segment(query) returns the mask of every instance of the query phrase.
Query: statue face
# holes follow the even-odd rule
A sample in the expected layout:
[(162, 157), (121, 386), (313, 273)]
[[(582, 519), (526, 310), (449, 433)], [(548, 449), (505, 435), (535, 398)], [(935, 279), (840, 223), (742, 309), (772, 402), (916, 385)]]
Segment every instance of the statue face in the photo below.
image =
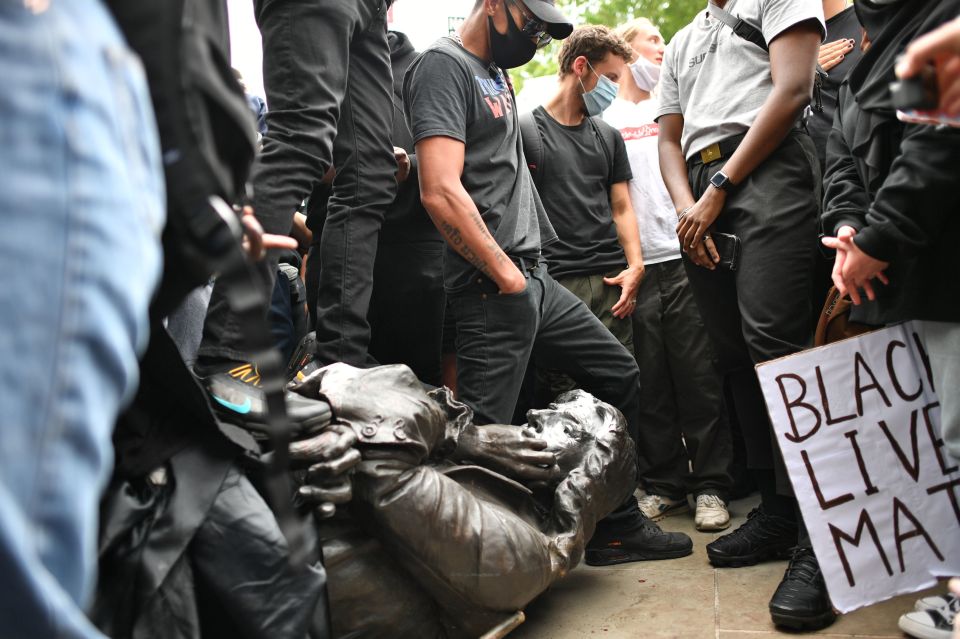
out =
[(547, 450), (556, 454), (558, 466), (566, 471), (578, 466), (586, 453), (595, 446), (608, 444), (618, 438), (618, 433), (624, 433), (626, 428), (624, 418), (617, 410), (582, 390), (574, 390), (560, 395), (547, 409), (529, 411), (527, 415), (529, 426), (537, 432), (537, 437), (548, 442)]

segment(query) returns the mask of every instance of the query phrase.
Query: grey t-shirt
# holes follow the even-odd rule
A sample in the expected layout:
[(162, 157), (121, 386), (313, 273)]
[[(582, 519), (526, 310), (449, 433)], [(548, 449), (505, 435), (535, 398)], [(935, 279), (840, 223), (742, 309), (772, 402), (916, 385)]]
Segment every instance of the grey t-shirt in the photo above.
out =
[[(415, 143), (428, 137), (443, 136), (461, 141), (466, 145), (461, 183), (474, 202), (487, 228), (503, 251), (513, 257), (540, 258), (541, 247), (557, 239), (533, 183), (524, 158), (513, 92), (503, 72), (494, 65), (483, 62), (450, 38), (441, 38), (422, 53), (409, 67), (403, 85), (405, 112)], [(449, 246), (444, 262), (444, 283), (449, 293), (466, 287), (476, 277), (477, 269), (465, 260)]]
[[(752, 125), (773, 87), (768, 53), (756, 45), (733, 33), (731, 29), (709, 15), (706, 9), (698, 14), (691, 23), (677, 33), (667, 47), (661, 69), (659, 118), (668, 114), (681, 114), (685, 118), (681, 142), (683, 154), (688, 159), (697, 152), (724, 139), (743, 133)], [(821, 0), (729, 0), (723, 9), (759, 27), (768, 43), (792, 26), (811, 19), (818, 20), (822, 34), (826, 34)]]

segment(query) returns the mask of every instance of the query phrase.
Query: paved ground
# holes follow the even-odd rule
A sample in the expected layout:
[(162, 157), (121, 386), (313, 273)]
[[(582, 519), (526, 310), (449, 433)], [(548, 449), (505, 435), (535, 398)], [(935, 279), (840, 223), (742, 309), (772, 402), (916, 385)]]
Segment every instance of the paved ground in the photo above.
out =
[[(509, 635), (509, 639), (580, 639), (591, 637), (608, 639), (661, 638), (684, 639), (762, 639), (790, 636), (794, 633), (778, 632), (771, 623), (767, 609), (768, 602), (786, 567), (786, 561), (772, 562), (749, 568), (713, 569), (706, 560), (705, 545), (719, 535), (699, 533), (694, 529), (692, 514), (680, 514), (660, 522), (666, 530), (687, 532), (694, 539), (694, 554), (683, 559), (655, 562), (644, 562), (604, 568), (580, 567), (527, 608), (527, 622)], [(897, 628), (897, 618), (912, 607), (915, 601), (927, 592), (891, 600), (844, 616), (815, 636), (873, 638), (904, 637)], [(756, 502), (750, 499), (732, 503), (733, 526), (739, 525)], [(939, 594), (946, 586), (928, 591)]]

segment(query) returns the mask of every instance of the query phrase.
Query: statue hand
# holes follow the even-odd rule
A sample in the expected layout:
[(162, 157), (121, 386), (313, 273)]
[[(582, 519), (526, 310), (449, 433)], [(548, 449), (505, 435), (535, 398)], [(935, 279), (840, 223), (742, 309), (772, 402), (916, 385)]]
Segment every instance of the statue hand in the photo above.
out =
[(471, 424), (464, 428), (459, 439), (455, 457), (459, 461), (468, 459), (488, 468), (520, 481), (550, 481), (558, 471), (554, 454), (546, 451), (547, 442), (536, 437), (536, 433), (530, 429), (517, 426), (501, 425), (487, 425), (479, 426)]
[(352, 486), (349, 473), (361, 460), (361, 454), (353, 447), (357, 439), (352, 429), (342, 424), (333, 424), (324, 429), (321, 433), (307, 439), (290, 443), (290, 459), (292, 465), (301, 467), (306, 466), (306, 482), (298, 489), (297, 496), (300, 502), (317, 506), (321, 516), (330, 516), (334, 514), (336, 505), (349, 502), (352, 497)]

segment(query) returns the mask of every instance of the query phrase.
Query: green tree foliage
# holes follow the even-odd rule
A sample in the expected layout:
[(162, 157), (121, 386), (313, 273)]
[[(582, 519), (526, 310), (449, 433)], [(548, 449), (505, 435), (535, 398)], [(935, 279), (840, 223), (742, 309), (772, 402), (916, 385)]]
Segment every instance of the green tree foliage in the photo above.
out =
[[(587, 24), (598, 24), (615, 27), (635, 17), (647, 17), (660, 27), (662, 34), (668, 41), (681, 28), (690, 22), (697, 12), (705, 8), (706, 0), (556, 0), (557, 6), (578, 25)], [(554, 42), (538, 53), (534, 60), (511, 73), (517, 92), (521, 89), (524, 81), (529, 78), (553, 74), (557, 72), (556, 58), (560, 48), (560, 42)]]

